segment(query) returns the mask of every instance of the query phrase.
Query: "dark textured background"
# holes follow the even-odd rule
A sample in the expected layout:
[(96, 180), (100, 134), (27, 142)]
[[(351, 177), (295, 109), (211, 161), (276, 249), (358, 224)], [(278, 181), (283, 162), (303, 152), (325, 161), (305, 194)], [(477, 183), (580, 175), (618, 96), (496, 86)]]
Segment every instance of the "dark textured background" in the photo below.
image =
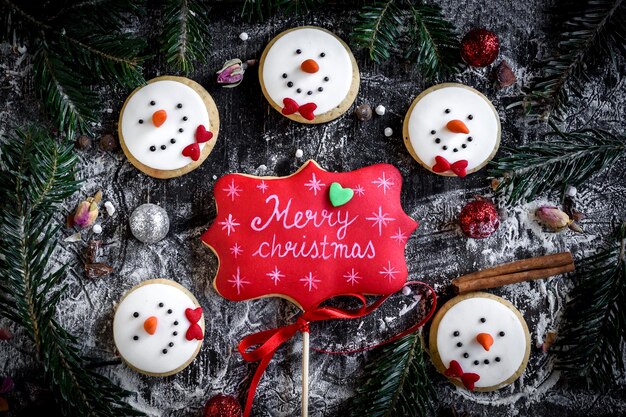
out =
[[(142, 376), (117, 363), (101, 369), (125, 388), (137, 393), (129, 401), (151, 416), (199, 416), (204, 401), (220, 391), (241, 396), (247, 386), (245, 379), (255, 367), (245, 364), (233, 348), (245, 334), (289, 322), (297, 311), (283, 300), (268, 299), (237, 303), (220, 298), (211, 286), (217, 260), (198, 238), (215, 217), (211, 191), (215, 179), (227, 173), (238, 172), (261, 175), (290, 175), (305, 159), (313, 158), (328, 170), (350, 170), (378, 162), (394, 163), (404, 175), (403, 206), (421, 225), (409, 241), (406, 254), (412, 279), (422, 279), (443, 292), (452, 277), (499, 263), (569, 249), (577, 259), (601, 246), (617, 221), (626, 217), (626, 167), (623, 161), (577, 190), (576, 206), (589, 217), (581, 223), (587, 233), (545, 233), (535, 224), (532, 213), (539, 204), (560, 202), (557, 195), (505, 210), (502, 226), (496, 235), (481, 241), (468, 240), (460, 234), (453, 222), (461, 207), (472, 195), (489, 193), (485, 171), (464, 179), (440, 177), (427, 172), (411, 159), (401, 140), (402, 119), (415, 95), (433, 83), (426, 82), (411, 64), (394, 59), (380, 66), (370, 62), (361, 51), (355, 51), (363, 81), (355, 104), (386, 105), (388, 114), (365, 123), (355, 121), (351, 110), (338, 120), (315, 127), (292, 123), (268, 106), (260, 90), (255, 69), (249, 71), (242, 85), (232, 91), (215, 85), (213, 73), (229, 58), (258, 58), (265, 44), (281, 30), (303, 24), (321, 25), (348, 39), (354, 12), (333, 6), (305, 17), (276, 17), (264, 23), (246, 24), (239, 16), (240, 5), (220, 4), (212, 10), (213, 52), (207, 63), (190, 76), (208, 89), (218, 105), (222, 128), (214, 151), (199, 169), (182, 177), (165, 181), (149, 178), (132, 167), (121, 152), (80, 151), (80, 177), (85, 180), (81, 195), (68, 202), (59, 220), (82, 198), (100, 189), (119, 211), (111, 218), (103, 216), (104, 260), (116, 269), (112, 275), (92, 281), (84, 278), (78, 256), (83, 247), (78, 243), (62, 243), (54, 258), (55, 265), (70, 263), (73, 267), (65, 282), (70, 286), (57, 311), (61, 322), (80, 338), (84, 354), (108, 360), (116, 359), (111, 336), (111, 322), (114, 304), (125, 291), (142, 280), (158, 277), (175, 279), (197, 295), (207, 315), (207, 334), (199, 357), (184, 371), (167, 379)], [(476, 416), (537, 416), (558, 414), (573, 416), (626, 416), (626, 388), (600, 393), (569, 385), (552, 368), (552, 359), (538, 348), (547, 330), (558, 329), (559, 317), (569, 286), (566, 278), (559, 277), (544, 281), (520, 284), (492, 291), (510, 300), (522, 311), (530, 327), (533, 344), (529, 366), (522, 378), (510, 386), (491, 394), (470, 393), (457, 389), (431, 369), (445, 415), (450, 406)], [(536, 69), (532, 63), (554, 50), (554, 38), (547, 9), (555, 4), (538, 0), (495, 2), (447, 0), (438, 3), (463, 34), (473, 27), (487, 27), (499, 34), (501, 42), (500, 60), (507, 60), (519, 78), (518, 84), (502, 91), (492, 88), (488, 69), (468, 69), (443, 81), (461, 81), (485, 93), (498, 109), (503, 125), (502, 144), (512, 146), (534, 140), (547, 126), (522, 117), (518, 111), (505, 109)], [(312, 354), (310, 416), (345, 416), (364, 364), (377, 356), (375, 352), (343, 356)], [(45, 124), (45, 118), (31, 90), (29, 49), (17, 50), (16, 45), (0, 44), (0, 134), (27, 123)], [(575, 101), (562, 128), (599, 126), (622, 134), (626, 109), (623, 61), (617, 69), (593, 72), (581, 99)], [(54, 408), (40, 380), (41, 375), (23, 331), (0, 319), (15, 332), (15, 339), (0, 343), (0, 374), (14, 376), (17, 388), (9, 396), (15, 415), (54, 415)], [(300, 415), (300, 344), (297, 339), (280, 350), (261, 382), (254, 408), (256, 417)], [(312, 345), (343, 345), (342, 334), (359, 344), (377, 340), (402, 327), (410, 313), (397, 319), (413, 299), (399, 295), (383, 310), (364, 320), (364, 324), (346, 323), (313, 328)], [(131, 236), (127, 220), (134, 207), (146, 202), (161, 204), (169, 213), (172, 227), (166, 239), (156, 245), (143, 245)], [(101, 90), (105, 110), (95, 132), (114, 134), (119, 110), (128, 91)], [(139, 28), (156, 50), (159, 7), (154, 4)], [(145, 66), (146, 79), (168, 73), (159, 58)], [(245, 30), (251, 38), (243, 43), (237, 36)], [(389, 125), (395, 134), (387, 139), (382, 132)], [(297, 148), (305, 151), (302, 160), (295, 157)]]

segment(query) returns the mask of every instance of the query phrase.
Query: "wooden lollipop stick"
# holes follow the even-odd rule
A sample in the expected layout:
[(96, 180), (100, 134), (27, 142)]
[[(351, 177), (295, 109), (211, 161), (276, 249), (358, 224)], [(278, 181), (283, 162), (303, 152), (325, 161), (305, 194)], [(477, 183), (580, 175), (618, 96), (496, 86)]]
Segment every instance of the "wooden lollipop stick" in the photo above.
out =
[(309, 331), (302, 331), (303, 340), (302, 351), (302, 394), (301, 417), (308, 417), (308, 408), (309, 386)]

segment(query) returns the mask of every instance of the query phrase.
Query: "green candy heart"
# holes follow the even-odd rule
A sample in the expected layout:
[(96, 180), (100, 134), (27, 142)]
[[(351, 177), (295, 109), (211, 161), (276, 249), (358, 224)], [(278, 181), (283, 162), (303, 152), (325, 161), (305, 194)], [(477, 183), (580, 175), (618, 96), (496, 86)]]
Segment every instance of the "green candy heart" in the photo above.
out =
[(343, 188), (339, 183), (335, 182), (330, 185), (329, 192), (329, 198), (331, 203), (334, 207), (338, 207), (346, 204), (352, 199), (354, 195), (354, 191), (350, 188)]

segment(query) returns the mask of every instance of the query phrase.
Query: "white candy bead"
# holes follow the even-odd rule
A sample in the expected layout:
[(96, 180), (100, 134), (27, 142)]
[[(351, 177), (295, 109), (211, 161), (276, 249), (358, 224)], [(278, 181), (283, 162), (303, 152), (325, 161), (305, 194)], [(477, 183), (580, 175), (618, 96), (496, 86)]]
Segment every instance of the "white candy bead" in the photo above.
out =
[(411, 294), (412, 292), (411, 288), (407, 286), (406, 286), (402, 288), (402, 294), (405, 296), (407, 296)]
[(577, 190), (576, 188), (572, 186), (568, 186), (565, 193), (567, 196), (572, 197), (576, 196), (577, 192)]
[(297, 149), (295, 154), (296, 158), (302, 158), (303, 156), (303, 150), (299, 149)]
[(242, 32), (239, 36), (240, 40), (245, 41), (247, 41), (249, 39), (249, 35), (245, 32)]
[(108, 201), (104, 203), (104, 206), (109, 216), (113, 216), (116, 210), (112, 203), (109, 201)]
[(389, 137), (393, 135), (393, 129), (389, 127), (386, 127), (384, 130), (384, 135), (387, 137)]
[(386, 110), (386, 108), (382, 105), (378, 105), (375, 109), (376, 114), (380, 116), (383, 116), (385, 114)]
[(92, 228), (94, 234), (100, 234), (102, 231), (102, 226), (99, 224), (94, 224)]

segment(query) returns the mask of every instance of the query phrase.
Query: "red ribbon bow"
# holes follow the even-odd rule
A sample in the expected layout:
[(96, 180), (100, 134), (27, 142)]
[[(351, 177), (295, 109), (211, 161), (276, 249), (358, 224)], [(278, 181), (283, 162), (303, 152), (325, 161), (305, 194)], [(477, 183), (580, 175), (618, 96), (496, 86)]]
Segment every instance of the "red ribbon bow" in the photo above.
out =
[(455, 360), (451, 360), (449, 367), (444, 373), (445, 376), (460, 378), (463, 384), (466, 388), (470, 390), (474, 390), (475, 384), (480, 378), (479, 374), (473, 373), (467, 373), (463, 372), (461, 365)]
[(296, 101), (290, 98), (284, 98), (283, 101), (284, 106), (282, 110), (282, 114), (286, 115), (290, 115), (298, 112), (303, 117), (308, 120), (314, 120), (314, 116), (313, 112), (316, 110), (317, 106), (315, 103), (307, 103), (302, 105), (298, 105)]
[(199, 125), (196, 130), (195, 135), (195, 142), (185, 147), (182, 152), (183, 156), (189, 157), (194, 161), (198, 160), (201, 152), (199, 144), (207, 142), (213, 137), (213, 133), (206, 130), (206, 129), (203, 125)]
[(468, 165), (468, 160), (460, 160), (453, 163), (452, 164), (443, 157), (441, 156), (436, 156), (435, 158), (436, 164), (432, 168), (433, 171), (437, 173), (442, 173), (450, 170), (455, 174), (461, 178), (466, 176), (466, 169)]
[[(244, 411), (244, 417), (248, 417), (251, 411), (255, 393), (259, 382), (268, 365), (276, 351), (280, 346), (300, 332), (309, 332), (309, 322), (337, 319), (356, 319), (367, 315), (376, 309), (388, 299), (390, 295), (381, 297), (369, 306), (364, 296), (360, 294), (345, 294), (344, 296), (355, 297), (362, 305), (358, 310), (347, 310), (331, 307), (315, 307), (302, 313), (293, 324), (251, 334), (243, 338), (237, 347), (244, 360), (251, 362), (260, 361), (251, 381)], [(322, 353), (336, 354), (355, 353), (390, 343), (418, 329), (430, 319), (436, 308), (436, 296), (434, 290), (426, 284), (416, 281), (406, 283), (405, 286), (416, 284), (425, 286), (433, 297), (433, 303), (429, 312), (423, 320), (382, 343), (361, 349), (348, 351), (328, 351), (317, 349), (313, 349)], [(259, 346), (251, 351), (247, 351), (254, 346)]]
[(203, 334), (202, 329), (198, 323), (202, 315), (202, 307), (198, 307), (194, 309), (188, 308), (185, 311), (185, 317), (190, 321), (190, 326), (187, 331), (185, 336), (188, 341), (195, 340), (203, 340)]

